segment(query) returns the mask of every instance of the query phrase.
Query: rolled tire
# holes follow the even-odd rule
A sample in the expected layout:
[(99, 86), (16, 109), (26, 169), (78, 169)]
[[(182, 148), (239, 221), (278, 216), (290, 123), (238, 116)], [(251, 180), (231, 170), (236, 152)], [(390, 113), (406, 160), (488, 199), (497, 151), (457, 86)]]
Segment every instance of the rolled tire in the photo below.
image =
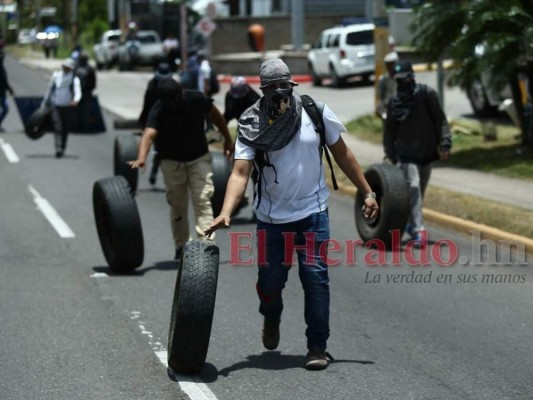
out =
[(136, 193), (138, 182), (138, 170), (130, 167), (127, 163), (129, 161), (136, 160), (138, 152), (138, 139), (135, 135), (127, 134), (119, 135), (115, 138), (114, 151), (114, 176), (123, 176), (128, 183), (132, 193)]
[(399, 230), (400, 238), (407, 222), (410, 208), (409, 203), (409, 195), (407, 182), (401, 169), (390, 164), (383, 163), (370, 166), (364, 174), (366, 179), (373, 190), (376, 194), (378, 204), (380, 208), (379, 215), (376, 219), (370, 221), (364, 218), (361, 211), (364, 201), (363, 195), (358, 192), (355, 199), (355, 220), (357, 230), (362, 240), (366, 242), (370, 240), (375, 239), (382, 241), (388, 249), (392, 247), (392, 236), (390, 231)]
[(214, 310), (218, 277), (219, 257), (219, 249), (214, 242), (208, 241), (195, 240), (186, 243), (183, 250), (177, 277), (172, 305), (168, 343), (168, 366), (175, 371), (188, 374), (195, 374), (200, 372), (204, 366), (209, 344)]
[(141, 129), (141, 127), (137, 119), (125, 119), (121, 120), (114, 120), (113, 125), (115, 129), (131, 129), (133, 130), (137, 129)]
[(50, 126), (51, 122), (51, 115), (52, 109), (47, 107), (41, 107), (36, 110), (33, 113), (28, 119), (25, 124), (25, 133), (31, 140), (36, 140), (42, 137)]
[(138, 267), (142, 264), (144, 256), (144, 243), (141, 222), (136, 203), (132, 195), (131, 190), (125, 178), (121, 176), (116, 176), (96, 181), (93, 187), (93, 208), (98, 235), (105, 259), (112, 270), (118, 273), (126, 273)]
[(211, 199), (213, 214), (215, 217), (219, 215), (223, 205), (227, 183), (231, 173), (231, 166), (229, 161), (222, 152), (213, 152), (211, 162), (213, 175), (214, 193)]

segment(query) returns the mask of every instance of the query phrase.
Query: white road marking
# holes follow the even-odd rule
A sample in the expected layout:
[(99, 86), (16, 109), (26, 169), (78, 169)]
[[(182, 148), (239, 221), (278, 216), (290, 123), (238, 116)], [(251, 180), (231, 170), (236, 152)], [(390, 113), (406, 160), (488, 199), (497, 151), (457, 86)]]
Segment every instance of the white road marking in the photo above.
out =
[[(179, 374), (170, 370), (173, 374), (181, 389), (191, 400), (218, 400), (214, 393), (213, 393), (201, 379), (196, 376), (191, 376)], [(160, 339), (154, 337), (152, 333), (146, 329), (146, 325), (143, 321), (139, 320), (141, 312), (132, 310), (130, 319), (134, 320), (138, 320), (137, 323), (142, 334), (148, 337), (148, 342), (159, 361), (167, 368), (168, 352), (162, 344)]]
[(61, 238), (74, 238), (75, 234), (74, 233), (49, 202), (38, 193), (32, 185), (29, 185), (29, 191), (33, 196), (38, 208), (56, 231)]
[(108, 276), (108, 274), (99, 272), (98, 272), (91, 274), (90, 277), (93, 278), (107, 278)]
[(0, 138), (0, 146), (4, 152), (5, 155), (7, 159), (10, 163), (17, 163), (20, 161), (12, 146), (4, 141), (4, 140)]

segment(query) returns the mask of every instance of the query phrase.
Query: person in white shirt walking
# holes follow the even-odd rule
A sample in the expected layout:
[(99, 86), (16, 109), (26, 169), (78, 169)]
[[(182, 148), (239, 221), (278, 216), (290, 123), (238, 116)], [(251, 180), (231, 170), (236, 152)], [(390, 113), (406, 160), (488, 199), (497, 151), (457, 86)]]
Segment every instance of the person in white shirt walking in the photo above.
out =
[(52, 119), (55, 136), (55, 142), (56, 158), (62, 158), (65, 151), (71, 122), (73, 107), (76, 107), (82, 97), (80, 79), (74, 75), (75, 62), (72, 58), (68, 58), (63, 61), (61, 70), (55, 71), (51, 78), (48, 90), (43, 100), (45, 105), (52, 107)]
[[(321, 370), (327, 367), (331, 357), (326, 351), (329, 334), (329, 305), (330, 301), (327, 256), (327, 244), (330, 239), (328, 208), (329, 191), (326, 182), (322, 154), (329, 150), (340, 168), (364, 196), (364, 216), (371, 219), (377, 217), (379, 208), (374, 193), (368, 183), (354, 155), (346, 145), (342, 137), (348, 131), (326, 104), (323, 109), (324, 143), (322, 143), (311, 116), (304, 107), (304, 99), (293, 89), (298, 84), (293, 81), (287, 65), (280, 59), (271, 59), (263, 62), (260, 69), (260, 88), (264, 95), (243, 113), (239, 119), (233, 169), (227, 187), (222, 210), (204, 233), (208, 237), (218, 229), (230, 227), (232, 213), (242, 199), (253, 167), (256, 169), (254, 209), (257, 217), (257, 232), (263, 234), (264, 240), (258, 241), (258, 279), (256, 287), (260, 305), (259, 312), (264, 316), (262, 338), (264, 347), (269, 350), (278, 348), (280, 337), (280, 323), (283, 307), (282, 292), (288, 277), (294, 246), (298, 246), (297, 252), (300, 278), (305, 294), (304, 316), (307, 327), (306, 331), (308, 352), (305, 367), (310, 370)], [(285, 254), (290, 254), (289, 259), (285, 259)]]

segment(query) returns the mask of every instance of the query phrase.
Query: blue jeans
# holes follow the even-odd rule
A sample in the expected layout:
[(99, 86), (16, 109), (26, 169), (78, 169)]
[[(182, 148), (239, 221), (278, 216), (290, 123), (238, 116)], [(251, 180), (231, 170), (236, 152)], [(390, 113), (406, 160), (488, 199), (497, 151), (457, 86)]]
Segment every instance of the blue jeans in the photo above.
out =
[[(326, 253), (320, 254), (319, 250), (321, 245), (330, 238), (328, 210), (308, 216), (301, 220), (289, 223), (279, 224), (272, 224), (258, 221), (257, 225), (258, 235), (258, 254), (259, 258), (257, 290), (260, 302), (259, 312), (268, 320), (279, 321), (283, 308), (282, 292), (288, 277), (288, 272), (291, 266), (293, 251), (290, 251), (291, 245), (296, 249), (299, 267), (299, 275), (305, 297), (305, 306), (304, 315), (307, 326), (306, 333), (308, 350), (325, 350), (327, 341), (329, 337), (329, 305), (330, 299), (329, 288), (328, 267), (323, 258)], [(264, 240), (259, 239), (264, 234)], [(288, 250), (286, 255), (286, 246)]]

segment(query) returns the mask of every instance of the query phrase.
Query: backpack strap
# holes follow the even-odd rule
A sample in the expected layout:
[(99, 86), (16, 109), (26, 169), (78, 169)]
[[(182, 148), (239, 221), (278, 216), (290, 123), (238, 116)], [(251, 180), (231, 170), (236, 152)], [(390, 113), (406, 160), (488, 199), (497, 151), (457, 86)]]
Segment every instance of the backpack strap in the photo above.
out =
[(321, 148), (320, 156), (322, 156), (322, 148), (324, 152), (331, 172), (331, 177), (334, 190), (338, 190), (338, 185), (334, 173), (333, 165), (327, 148), (325, 134), (325, 126), (323, 120), (323, 112), (325, 104), (319, 101), (315, 102), (310, 96), (306, 95), (301, 95), (302, 103), (303, 106), (315, 126), (315, 131), (319, 134), (320, 138), (320, 150)]
[(278, 184), (277, 177), (277, 172), (275, 166), (271, 163), (269, 158), (268, 153), (262, 150), (256, 150), (254, 161), (255, 161), (254, 168), (252, 172), (252, 179), (257, 187), (257, 207), (258, 209), (261, 201), (262, 188), (261, 184), (263, 169), (265, 167), (269, 167), (273, 168), (275, 174), (275, 178), (274, 182)]

